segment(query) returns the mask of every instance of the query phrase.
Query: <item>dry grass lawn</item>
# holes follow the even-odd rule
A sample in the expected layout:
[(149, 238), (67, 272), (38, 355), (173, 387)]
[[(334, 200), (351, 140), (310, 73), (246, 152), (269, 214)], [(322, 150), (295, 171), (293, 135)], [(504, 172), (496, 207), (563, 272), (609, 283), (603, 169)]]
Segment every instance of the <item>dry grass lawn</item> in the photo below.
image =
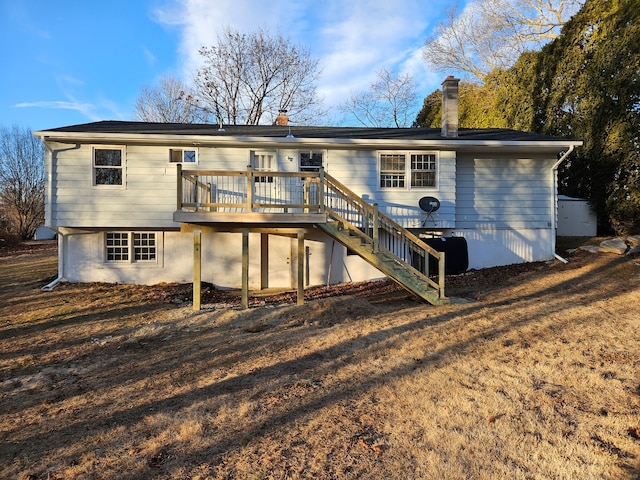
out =
[(56, 274), (55, 248), (45, 248), (0, 258), (0, 479), (381, 479), (640, 479), (640, 258), (578, 253), (571, 255), (569, 264), (538, 264), (451, 279), (450, 294), (472, 299), (437, 308), (417, 302), (397, 288), (312, 300), (303, 305), (266, 305), (244, 310), (218, 304), (199, 312), (176, 300), (190, 291), (174, 287), (63, 284), (48, 294), (39, 289)]

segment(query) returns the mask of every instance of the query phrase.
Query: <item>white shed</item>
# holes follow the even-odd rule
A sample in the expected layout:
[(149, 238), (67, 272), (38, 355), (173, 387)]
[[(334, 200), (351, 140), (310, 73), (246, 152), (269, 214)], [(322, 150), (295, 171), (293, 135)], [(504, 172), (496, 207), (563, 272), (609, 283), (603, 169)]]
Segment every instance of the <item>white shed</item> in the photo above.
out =
[(560, 195), (558, 197), (558, 211), (557, 236), (597, 236), (597, 218), (595, 213), (589, 204), (588, 200)]

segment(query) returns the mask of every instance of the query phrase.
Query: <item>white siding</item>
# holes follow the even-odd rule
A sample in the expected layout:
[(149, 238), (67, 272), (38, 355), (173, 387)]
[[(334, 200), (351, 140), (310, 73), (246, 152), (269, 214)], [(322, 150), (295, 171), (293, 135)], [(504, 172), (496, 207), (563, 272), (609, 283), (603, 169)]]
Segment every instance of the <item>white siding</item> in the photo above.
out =
[[(456, 170), (455, 157), (455, 152), (439, 152), (438, 173), (438, 184), (437, 188), (403, 189), (379, 188), (378, 151), (338, 150), (331, 150), (328, 155), (327, 170), (334, 177), (370, 203), (378, 203), (382, 212), (386, 214), (406, 228), (418, 228), (423, 226), (426, 214), (418, 207), (419, 199), (425, 196), (433, 196), (440, 200), (441, 206), (438, 212), (433, 215), (434, 222), (430, 222), (424, 227), (431, 228), (450, 228), (454, 226), (455, 216)], [(398, 151), (414, 152), (417, 150), (405, 150), (399, 149)]]
[(532, 158), (516, 158), (496, 155), (490, 158), (474, 158), (468, 155), (460, 155), (458, 159), (456, 206), (456, 228), (471, 229), (546, 229), (551, 227), (551, 203), (552, 193), (550, 168), (554, 159)]
[[(167, 228), (179, 226), (171, 220), (176, 207), (176, 165), (169, 163), (170, 146), (152, 146), (128, 145), (125, 150), (122, 187), (96, 187), (92, 185), (92, 145), (83, 145), (77, 149), (69, 149), (67, 145), (58, 145), (61, 151), (54, 153), (51, 197), (53, 205), (48, 218), (51, 227), (154, 228)], [(370, 203), (378, 202), (382, 211), (404, 226), (412, 228), (423, 226), (425, 215), (417, 204), (422, 196), (434, 196), (440, 200), (441, 208), (433, 217), (434, 222), (426, 226), (430, 228), (450, 228), (454, 226), (455, 214), (456, 171), (455, 152), (440, 152), (438, 164), (438, 186), (434, 188), (408, 189), (379, 189), (378, 152), (374, 150), (329, 149), (324, 151), (325, 169), (332, 175)], [(251, 151), (271, 151), (276, 154), (275, 171), (298, 171), (298, 149), (233, 148), (227, 147), (198, 147), (198, 163), (184, 165), (185, 169), (245, 170), (251, 161)]]
[(551, 229), (499, 229), (493, 230), (487, 229), (477, 230), (455, 230), (455, 236), (463, 236), (467, 241), (469, 265), (468, 269), (477, 269), (528, 262), (553, 260), (552, 237)]
[[(62, 273), (64, 280), (72, 282), (94, 282), (153, 284), (164, 282), (191, 283), (193, 279), (193, 234), (177, 232), (157, 232), (158, 248), (158, 261), (151, 264), (106, 263), (104, 257), (104, 232), (89, 232), (63, 228), (63, 260)], [(305, 286), (363, 281), (375, 278), (382, 278), (383, 274), (356, 255), (347, 255), (347, 249), (322, 233), (313, 231), (305, 237)], [(211, 283), (221, 288), (242, 288), (242, 242), (240, 233), (205, 233), (202, 237), (202, 281)], [(297, 285), (296, 258), (297, 239), (270, 234), (269, 239), (268, 288), (293, 288)], [(250, 289), (260, 289), (260, 250), (261, 234), (250, 233), (249, 257)]]
[[(69, 150), (67, 145), (62, 145), (59, 153), (54, 154), (51, 198), (53, 202), (49, 222), (52, 227), (158, 228), (179, 226), (171, 220), (176, 207), (177, 166), (168, 162), (170, 146), (148, 146), (132, 145), (126, 146), (123, 174), (124, 183), (123, 187), (96, 187), (92, 185), (92, 145), (83, 145), (78, 149)], [(185, 164), (186, 169), (219, 169), (244, 170), (250, 161), (249, 149), (198, 148), (198, 165)]]

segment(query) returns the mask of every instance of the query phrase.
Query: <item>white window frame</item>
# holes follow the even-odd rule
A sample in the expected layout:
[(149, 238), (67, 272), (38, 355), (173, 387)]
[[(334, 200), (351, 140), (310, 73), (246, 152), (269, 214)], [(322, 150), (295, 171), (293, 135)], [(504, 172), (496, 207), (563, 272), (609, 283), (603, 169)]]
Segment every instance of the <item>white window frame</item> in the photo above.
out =
[(326, 150), (298, 150), (298, 172), (318, 172), (320, 167), (307, 165), (303, 166), (302, 163), (302, 156), (308, 154), (309, 154), (311, 159), (312, 159), (314, 155), (321, 155), (321, 166), (326, 169), (326, 158), (327, 160)]
[[(263, 150), (265, 151), (251, 151), (251, 164), (254, 172), (271, 172), (276, 171), (275, 167), (277, 162), (277, 152), (275, 151)], [(273, 176), (263, 176), (255, 175), (255, 181), (260, 182), (273, 183)], [(267, 166), (263, 160), (268, 157), (270, 157)]]
[[(409, 188), (413, 190), (424, 189), (438, 189), (438, 178), (439, 164), (437, 152), (410, 152), (409, 157), (409, 163), (408, 167), (409, 173)], [(414, 185), (414, 173), (433, 174), (433, 185)], [(414, 157), (418, 156), (427, 157), (433, 157), (433, 160), (429, 159), (425, 161), (430, 163), (433, 162), (433, 169), (429, 168), (418, 169), (414, 168)]]
[[(169, 154), (168, 163), (173, 164), (181, 163), (187, 165), (194, 165), (198, 164), (199, 158), (199, 153), (197, 147), (176, 147), (169, 149)], [(194, 152), (193, 155), (194, 160), (192, 161), (189, 160), (185, 161), (185, 152)], [(176, 159), (180, 158), (180, 160)]]
[[(146, 266), (159, 266), (162, 264), (163, 248), (163, 237), (162, 232), (148, 231), (106, 231), (103, 236), (103, 264), (110, 266), (125, 266), (129, 265)], [(123, 259), (110, 259), (110, 248), (121, 249), (120, 251), (113, 251), (113, 255), (127, 256)], [(119, 236), (113, 239), (117, 241), (125, 240), (126, 245), (110, 244), (110, 235)], [(138, 240), (147, 240), (153, 237), (153, 245), (143, 244), (135, 245)], [(149, 255), (152, 250), (154, 258), (143, 258)]]
[[(439, 152), (435, 151), (379, 151), (377, 156), (378, 174), (378, 188), (381, 190), (409, 190), (432, 191), (439, 189), (439, 172), (440, 174)], [(404, 166), (400, 169), (391, 169), (383, 170), (382, 165), (383, 156), (402, 156), (404, 160)], [(433, 156), (434, 169), (414, 169), (414, 156)], [(434, 185), (413, 185), (414, 181), (414, 173), (430, 173), (432, 172), (434, 176)], [(390, 176), (384, 181), (389, 185), (383, 185), (383, 175)]]
[[(102, 189), (124, 189), (126, 185), (126, 148), (123, 146), (99, 145), (94, 145), (92, 148), (92, 158), (91, 162), (92, 168), (91, 177), (92, 187)], [(96, 165), (96, 150), (112, 150), (121, 152), (120, 166)], [(107, 184), (97, 183), (96, 179), (97, 171), (102, 169), (113, 170), (121, 170), (121, 184)]]

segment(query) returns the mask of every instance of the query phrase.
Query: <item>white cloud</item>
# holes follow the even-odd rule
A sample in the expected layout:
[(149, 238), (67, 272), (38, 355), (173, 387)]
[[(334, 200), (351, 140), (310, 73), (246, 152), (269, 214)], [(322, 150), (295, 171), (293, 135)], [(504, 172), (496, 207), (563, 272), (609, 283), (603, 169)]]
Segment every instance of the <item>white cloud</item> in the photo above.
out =
[(78, 111), (92, 120), (96, 121), (100, 119), (100, 117), (94, 113), (95, 107), (93, 104), (87, 103), (81, 103), (69, 101), (36, 101), (32, 102), (24, 102), (13, 105), (17, 108), (31, 108), (54, 109), (58, 109)]
[(155, 65), (157, 62), (157, 58), (146, 46), (142, 46), (142, 52), (148, 66), (149, 65)]
[(198, 48), (215, 43), (218, 34), (227, 26), (242, 31), (251, 31), (262, 27), (290, 36), (293, 41), (309, 48), (314, 56), (319, 59), (322, 71), (318, 84), (320, 94), (324, 97), (326, 106), (333, 107), (349, 96), (350, 92), (368, 88), (375, 77), (375, 72), (383, 68), (409, 72), (414, 75), (416, 83), (430, 92), (435, 88), (427, 86), (435, 77), (427, 72), (420, 55), (420, 50), (435, 18), (443, 13), (446, 0), (434, 1), (425, 8), (425, 2), (418, 0), (353, 0), (346, 2), (339, 0), (316, 2), (309, 0), (273, 0), (266, 2), (247, 0), (219, 0), (214, 3), (207, 0), (174, 0), (171, 4), (155, 11), (156, 20), (160, 23), (180, 30), (179, 50), (185, 79), (190, 79), (200, 64)]

